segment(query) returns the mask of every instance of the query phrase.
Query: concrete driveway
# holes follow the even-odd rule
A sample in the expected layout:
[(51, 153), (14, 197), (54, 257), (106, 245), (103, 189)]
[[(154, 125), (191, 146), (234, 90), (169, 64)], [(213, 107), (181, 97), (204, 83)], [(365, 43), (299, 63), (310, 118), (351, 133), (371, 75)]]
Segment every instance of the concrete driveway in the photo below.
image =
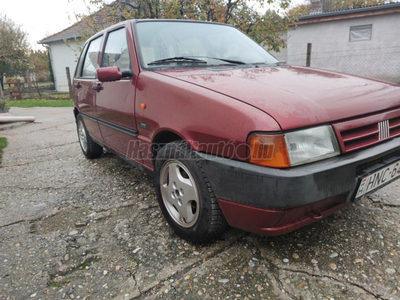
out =
[(264, 237), (233, 229), (228, 230), (219, 240), (207, 245), (190, 244), (176, 237), (162, 217), (153, 190), (152, 178), (108, 153), (99, 159), (88, 161), (82, 154), (77, 140), (72, 108), (36, 108), (24, 109), (12, 108), (10, 112), (15, 115), (34, 115), (37, 122), (6, 130), (0, 131), (0, 135), (8, 139), (0, 172), (0, 299), (317, 299), (400, 299), (400, 185), (399, 181), (320, 222), (281, 237)]

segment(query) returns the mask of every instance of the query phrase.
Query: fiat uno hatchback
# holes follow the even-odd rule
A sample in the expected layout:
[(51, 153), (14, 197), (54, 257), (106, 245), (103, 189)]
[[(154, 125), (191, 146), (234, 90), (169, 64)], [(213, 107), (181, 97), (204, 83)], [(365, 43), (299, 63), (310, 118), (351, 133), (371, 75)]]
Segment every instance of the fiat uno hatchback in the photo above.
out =
[(140, 168), (154, 174), (154, 184), (161, 211), (171, 227), (179, 236), (190, 241), (203, 242), (220, 235), (228, 225), (263, 235), (277, 235), (286, 233), (321, 219), (400, 177), (400, 87), (394, 84), (338, 73), (288, 65), (278, 61), (264, 49), (238, 30), (228, 25), (184, 20), (130, 20), (110, 27), (91, 37), (84, 46), (74, 77), (74, 111), (80, 145), (87, 159), (101, 156), (105, 148)]

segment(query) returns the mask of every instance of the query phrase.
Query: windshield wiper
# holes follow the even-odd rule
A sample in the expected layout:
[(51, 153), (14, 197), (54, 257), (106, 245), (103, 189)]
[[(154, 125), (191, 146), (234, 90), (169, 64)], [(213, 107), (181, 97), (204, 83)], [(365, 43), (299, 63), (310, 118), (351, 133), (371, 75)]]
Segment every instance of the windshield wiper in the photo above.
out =
[(215, 57), (207, 56), (191, 56), (189, 57), (184, 57), (186, 58), (184, 59), (193, 59), (191, 57), (192, 57), (203, 58), (209, 59), (218, 60), (229, 63), (230, 64), (241, 65), (248, 64), (242, 61), (228, 59)]
[(228, 59), (215, 57), (207, 56), (196, 56), (194, 57), (205, 58), (216, 60), (218, 60), (232, 64), (239, 65), (247, 64), (245, 62), (241, 61)]
[(207, 64), (207, 62), (203, 60), (193, 58), (185, 57), (170, 57), (172, 58), (168, 58), (157, 60), (154, 61), (149, 63), (148, 65), (157, 65), (169, 63), (180, 62), (192, 62), (198, 64)]
[(212, 57), (212, 59), (218, 60), (234, 64), (246, 64), (245, 62), (234, 60), (220, 58), (216, 58)]
[(287, 63), (279, 62), (255, 62), (257, 63), (253, 63), (251, 64), (256, 66), (259, 65), (274, 66), (279, 66), (284, 65)]

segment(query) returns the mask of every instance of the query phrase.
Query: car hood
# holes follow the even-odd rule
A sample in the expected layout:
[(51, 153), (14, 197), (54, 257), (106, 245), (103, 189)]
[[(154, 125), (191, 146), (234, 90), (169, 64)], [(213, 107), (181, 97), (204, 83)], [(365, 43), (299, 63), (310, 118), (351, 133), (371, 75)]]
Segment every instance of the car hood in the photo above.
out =
[(225, 95), (253, 106), (265, 112), (274, 118), (284, 130), (332, 122), (381, 111), (400, 106), (400, 86), (393, 84), (344, 74), (301, 67), (283, 66), (285, 67), (239, 68), (226, 70), (216, 69), (203, 69), (169, 70), (157, 71), (158, 73), (200, 86)]

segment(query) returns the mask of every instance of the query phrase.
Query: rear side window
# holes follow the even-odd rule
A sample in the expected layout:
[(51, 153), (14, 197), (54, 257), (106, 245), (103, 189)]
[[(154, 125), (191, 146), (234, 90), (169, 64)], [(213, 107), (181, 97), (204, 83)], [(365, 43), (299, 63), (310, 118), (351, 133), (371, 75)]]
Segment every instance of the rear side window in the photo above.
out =
[(77, 62), (77, 66), (75, 72), (75, 76), (76, 78), (81, 77), (81, 73), (82, 65), (84, 60), (84, 56), (87, 49), (87, 44), (85, 44), (83, 50), (81, 52), (78, 63)]
[(95, 78), (96, 71), (97, 67), (97, 61), (99, 53), (102, 40), (102, 36), (91, 41), (89, 45), (88, 50), (85, 56), (83, 66), (82, 73), (82, 77), (89, 78)]
[(120, 29), (116, 30), (109, 33), (107, 39), (102, 60), (101, 67), (119, 67), (121, 72), (126, 71), (131, 71), (131, 65), (125, 28)]

